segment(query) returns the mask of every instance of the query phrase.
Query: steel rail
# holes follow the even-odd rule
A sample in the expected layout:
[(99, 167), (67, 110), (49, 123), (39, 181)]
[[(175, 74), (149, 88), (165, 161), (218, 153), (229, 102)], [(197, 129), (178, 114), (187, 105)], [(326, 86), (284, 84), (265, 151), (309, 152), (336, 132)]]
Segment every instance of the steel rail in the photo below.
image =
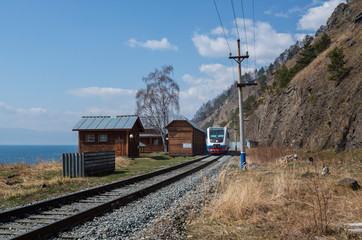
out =
[(202, 160), (208, 157), (210, 155), (206, 155), (196, 159), (180, 164), (170, 167), (151, 172), (146, 174), (140, 175), (123, 180), (83, 190), (50, 199), (41, 201), (36, 203), (25, 206), (20, 207), (6, 211), (0, 213), (0, 222), (6, 222), (14, 218), (20, 218), (25, 216), (30, 213), (33, 213), (48, 209), (49, 208), (58, 206), (65, 203), (96, 195), (102, 192), (107, 191), (144, 180), (166, 173), (170, 171), (175, 170)]
[(58, 232), (66, 229), (86, 221), (96, 216), (104, 213), (117, 207), (121, 206), (145, 196), (159, 189), (185, 177), (190, 174), (195, 172), (211, 164), (223, 156), (219, 156), (201, 165), (170, 178), (135, 192), (122, 197), (118, 198), (97, 206), (81, 212), (72, 216), (62, 219), (47, 225), (15, 237), (10, 239), (18, 240), (35, 239), (43, 239), (52, 236)]
[[(125, 196), (120, 197), (75, 214), (71, 216), (55, 221), (47, 225), (30, 231), (17, 236), (10, 239), (41, 239), (49, 237), (61, 231), (81, 223), (106, 212), (117, 207), (128, 204), (128, 203), (145, 196), (150, 193), (155, 191), (180, 179), (209, 165), (218, 160), (221, 156), (220, 156), (208, 161), (201, 165), (165, 180), (157, 183), (153, 185), (132, 193)], [(132, 178), (133, 179), (139, 179), (136, 181), (132, 181), (132, 183), (146, 179), (155, 176), (195, 163), (204, 159), (209, 156), (206, 156), (192, 161), (168, 168), (159, 170), (148, 174), (146, 174)], [(103, 193), (106, 191), (103, 189), (97, 193)], [(117, 187), (123, 187), (124, 183)], [(118, 186), (107, 189), (114, 189)], [(108, 186), (113, 184), (107, 184)], [(83, 194), (82, 198), (85, 198)], [(24, 216), (26, 213), (23, 213)], [(56, 205), (60, 205), (59, 203)]]

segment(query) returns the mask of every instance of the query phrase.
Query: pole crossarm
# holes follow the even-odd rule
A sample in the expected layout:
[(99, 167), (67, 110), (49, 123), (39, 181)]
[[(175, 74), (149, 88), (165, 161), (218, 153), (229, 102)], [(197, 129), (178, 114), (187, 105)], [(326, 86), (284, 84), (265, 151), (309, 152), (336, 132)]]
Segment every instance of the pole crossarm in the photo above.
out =
[(249, 58), (249, 55), (245, 55), (241, 56), (230, 56), (229, 59), (242, 59)]
[(246, 55), (242, 56), (230, 56), (229, 59), (234, 59), (238, 64), (242, 64), (241, 63), (245, 58), (249, 58), (249, 55)]
[(239, 89), (240, 88), (248, 86), (257, 85), (257, 83), (240, 83), (242, 84), (238, 83), (237, 85)]

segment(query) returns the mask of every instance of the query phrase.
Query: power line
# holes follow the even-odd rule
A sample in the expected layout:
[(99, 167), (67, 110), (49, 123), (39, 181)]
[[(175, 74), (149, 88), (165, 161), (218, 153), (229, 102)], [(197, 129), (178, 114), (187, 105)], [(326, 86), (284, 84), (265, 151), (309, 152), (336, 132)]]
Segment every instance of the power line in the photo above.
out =
[(248, 52), (248, 48), (247, 35), (246, 30), (245, 17), (244, 12), (243, 1), (241, 0), (242, 13), (243, 17), (244, 28), (245, 38), (246, 46)]
[(231, 55), (231, 49), (227, 39), (224, 27), (222, 23), (222, 22), (219, 11), (218, 12), (218, 8), (216, 4), (215, 0), (213, 0), (218, 16), (219, 20), (223, 30), (224, 36), (228, 46), (230, 55)]
[(235, 77), (234, 67), (234, 63), (232, 59), (230, 59), (232, 66), (232, 70), (234, 82), (236, 82), (237, 81)]
[(256, 41), (255, 26), (255, 7), (254, 0), (252, 1), (252, 5), (253, 21), (253, 33), (254, 37), (253, 35), (254, 41), (254, 69), (256, 69)]
[(240, 40), (240, 35), (239, 34), (237, 22), (235, 12), (233, 1), (234, 0), (231, 0), (231, 3), (234, 16), (235, 23), (238, 37)]
[[(248, 45), (247, 36), (246, 29), (245, 16), (244, 12), (243, 1), (241, 0), (242, 14), (243, 18), (244, 30), (245, 37), (246, 47), (246, 55), (248, 55)], [(247, 59), (246, 64), (247, 65), (246, 67), (248, 70), (249, 59)]]
[[(235, 10), (233, 2), (233, 0), (231, 0), (231, 2), (234, 18), (235, 24), (237, 32), (238, 38), (239, 39), (240, 39), (239, 30), (236, 17)], [(230, 59), (232, 64), (232, 69), (234, 81), (235, 82), (237, 81), (235, 77), (234, 68), (234, 63), (232, 59)]]

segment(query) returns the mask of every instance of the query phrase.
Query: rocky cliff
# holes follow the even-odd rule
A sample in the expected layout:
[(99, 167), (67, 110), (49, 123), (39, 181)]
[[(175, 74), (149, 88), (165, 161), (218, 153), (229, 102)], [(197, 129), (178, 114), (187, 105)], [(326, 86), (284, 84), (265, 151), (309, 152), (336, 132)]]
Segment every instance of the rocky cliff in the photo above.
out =
[[(332, 14), (323, 30), (331, 39), (330, 46), (301, 71), (297, 73), (287, 86), (279, 91), (266, 91), (259, 99), (258, 107), (250, 113), (245, 124), (245, 137), (265, 145), (276, 145), (304, 147), (313, 149), (328, 148), (334, 148), (339, 151), (362, 147), (362, 77), (361, 73), (362, 39), (361, 29), (362, 23), (362, 0), (353, 0), (346, 4), (340, 4)], [(338, 84), (328, 79), (329, 73), (326, 66), (331, 62), (328, 54), (336, 46), (343, 49), (347, 67), (351, 69), (349, 75)], [(237, 109), (237, 98), (235, 102), (235, 94), (231, 94), (230, 98), (226, 100), (229, 112), (224, 113), (223, 118), (227, 118), (230, 126), (230, 109)], [(255, 89), (243, 90), (249, 94), (255, 93)], [(289, 67), (293, 64), (288, 61), (285, 65)], [(273, 82), (273, 76), (269, 76), (270, 82)], [(295, 58), (290, 60), (295, 62)]]

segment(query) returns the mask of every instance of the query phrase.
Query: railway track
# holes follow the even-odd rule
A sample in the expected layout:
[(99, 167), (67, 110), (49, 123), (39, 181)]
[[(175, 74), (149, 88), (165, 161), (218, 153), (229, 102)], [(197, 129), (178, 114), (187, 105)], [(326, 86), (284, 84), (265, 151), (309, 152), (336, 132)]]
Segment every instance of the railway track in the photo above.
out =
[(206, 156), (175, 166), (139, 176), (113, 183), (74, 193), (22, 207), (0, 213), (0, 239), (43, 239), (53, 236), (59, 232), (86, 221), (111, 210), (127, 204), (146, 195), (172, 183), (217, 161), (222, 156)]

